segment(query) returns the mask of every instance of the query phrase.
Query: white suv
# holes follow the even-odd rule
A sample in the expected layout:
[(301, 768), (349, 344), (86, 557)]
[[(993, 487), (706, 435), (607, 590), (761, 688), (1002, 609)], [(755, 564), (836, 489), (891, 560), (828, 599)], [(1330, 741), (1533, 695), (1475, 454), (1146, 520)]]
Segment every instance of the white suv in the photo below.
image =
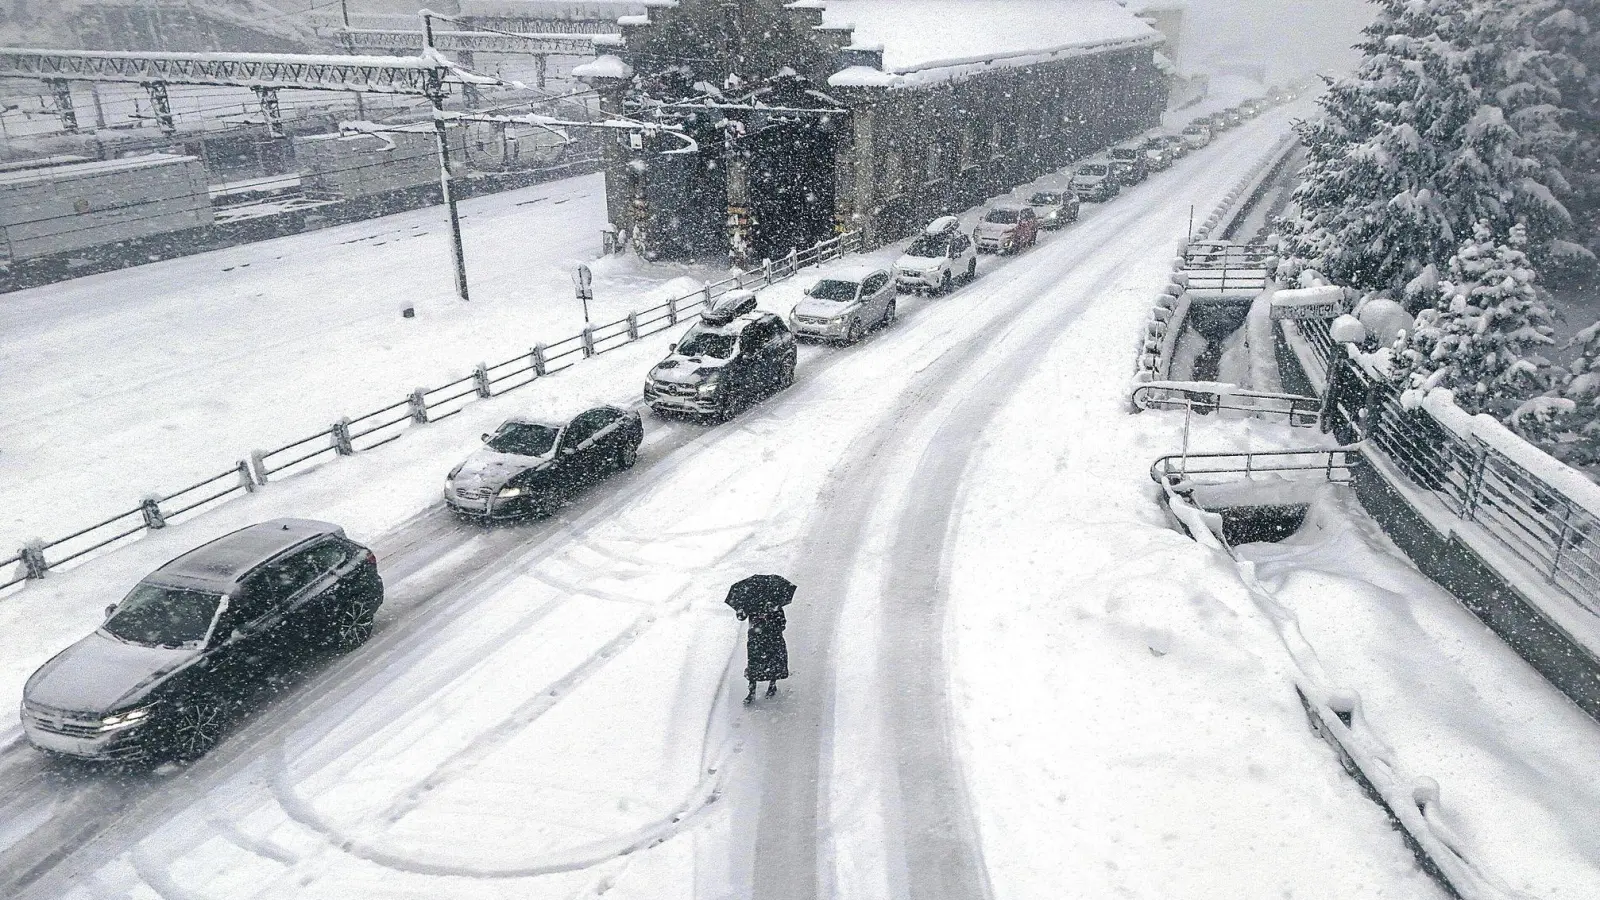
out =
[(896, 262), (894, 268), (896, 286), (903, 290), (920, 293), (925, 292), (947, 293), (959, 282), (970, 282), (976, 275), (977, 252), (973, 240), (960, 231), (960, 223), (956, 216), (944, 216), (930, 223)]

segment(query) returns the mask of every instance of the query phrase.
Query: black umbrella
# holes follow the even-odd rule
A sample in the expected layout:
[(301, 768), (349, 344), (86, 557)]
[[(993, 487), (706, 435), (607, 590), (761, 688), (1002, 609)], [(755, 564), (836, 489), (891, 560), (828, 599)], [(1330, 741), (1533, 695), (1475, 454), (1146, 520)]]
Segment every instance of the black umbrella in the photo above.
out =
[(726, 604), (747, 616), (788, 605), (792, 600), (797, 587), (782, 576), (771, 574), (757, 574), (742, 579), (731, 586), (725, 600)]

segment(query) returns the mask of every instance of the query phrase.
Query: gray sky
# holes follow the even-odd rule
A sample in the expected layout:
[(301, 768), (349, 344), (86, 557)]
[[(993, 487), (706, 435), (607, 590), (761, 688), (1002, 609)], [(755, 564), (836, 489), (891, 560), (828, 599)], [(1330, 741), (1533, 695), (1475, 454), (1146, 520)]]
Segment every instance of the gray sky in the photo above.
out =
[(1364, 0), (1189, 0), (1182, 57), (1185, 68), (1207, 70), (1213, 63), (1235, 61), (1258, 61), (1266, 64), (1268, 80), (1278, 81), (1309, 73), (1346, 70), (1359, 58), (1349, 48), (1359, 37), (1359, 31), (1373, 16), (1375, 8)]

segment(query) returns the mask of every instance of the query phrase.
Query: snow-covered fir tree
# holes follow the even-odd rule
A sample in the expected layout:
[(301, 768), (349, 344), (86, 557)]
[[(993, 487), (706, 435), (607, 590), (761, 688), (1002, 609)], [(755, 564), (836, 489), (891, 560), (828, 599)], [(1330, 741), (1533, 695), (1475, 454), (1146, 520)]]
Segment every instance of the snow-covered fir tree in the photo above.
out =
[(1338, 283), (1365, 290), (1408, 290), (1415, 298), (1432, 296), (1441, 266), (1480, 219), (1501, 231), (1520, 221), (1541, 245), (1568, 227), (1569, 218), (1550, 188), (1551, 162), (1561, 134), (1559, 95), (1547, 53), (1535, 46), (1525, 0), (1375, 0), (1380, 11), (1362, 41), (1363, 62), (1353, 75), (1333, 81), (1320, 102), (1324, 117), (1299, 126), (1310, 159), (1295, 197), (1298, 215), (1286, 224), (1284, 247), (1288, 275), (1311, 267)]
[(1592, 475), (1600, 474), (1600, 321), (1576, 334), (1572, 343), (1580, 350), (1576, 356), (1559, 374), (1556, 383), (1547, 393), (1527, 400), (1514, 412), (1509, 423), (1517, 433), (1558, 459), (1573, 467), (1587, 470)]
[(1498, 240), (1488, 221), (1477, 223), (1472, 237), (1448, 261), (1448, 279), (1439, 284), (1433, 306), (1419, 313), (1414, 329), (1401, 338), (1396, 344), (1396, 379), (1414, 397), (1437, 386), (1453, 390), (1459, 406), (1472, 413), (1485, 412), (1505, 420), (1527, 400), (1549, 389), (1555, 372), (1541, 350), (1554, 342), (1551, 313), (1535, 285), (1535, 275), (1524, 250), (1527, 235), (1521, 226), (1514, 226), (1504, 240)]
[(1523, 26), (1544, 55), (1542, 62), (1559, 95), (1559, 115), (1564, 137), (1553, 149), (1558, 177), (1549, 185), (1573, 216), (1571, 234), (1554, 242), (1549, 257), (1558, 268), (1594, 272), (1595, 256), (1600, 254), (1600, 0), (1524, 0)]

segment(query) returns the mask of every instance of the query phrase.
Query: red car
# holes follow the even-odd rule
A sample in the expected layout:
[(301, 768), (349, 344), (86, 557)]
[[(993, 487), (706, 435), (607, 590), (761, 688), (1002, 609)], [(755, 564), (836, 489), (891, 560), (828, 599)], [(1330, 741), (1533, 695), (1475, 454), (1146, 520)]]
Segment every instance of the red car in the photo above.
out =
[(1033, 208), (1023, 204), (1007, 204), (993, 207), (986, 213), (974, 232), (975, 243), (980, 252), (1013, 253), (1034, 245), (1038, 238), (1039, 221)]

